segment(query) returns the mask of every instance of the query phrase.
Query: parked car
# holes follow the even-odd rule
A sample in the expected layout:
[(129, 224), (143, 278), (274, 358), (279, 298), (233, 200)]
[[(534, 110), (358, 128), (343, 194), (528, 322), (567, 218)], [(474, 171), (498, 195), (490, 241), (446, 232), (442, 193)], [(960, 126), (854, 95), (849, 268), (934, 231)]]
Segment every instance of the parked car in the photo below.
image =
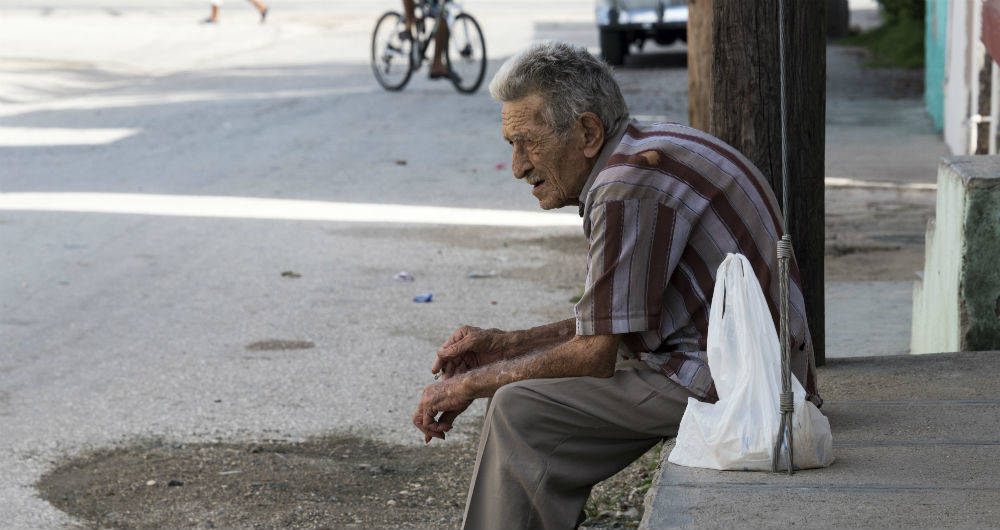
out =
[(668, 45), (680, 39), (686, 42), (687, 34), (688, 7), (685, 0), (596, 0), (596, 18), (602, 56), (610, 65), (621, 65), (634, 43), (640, 51), (647, 40), (651, 39), (662, 45)]

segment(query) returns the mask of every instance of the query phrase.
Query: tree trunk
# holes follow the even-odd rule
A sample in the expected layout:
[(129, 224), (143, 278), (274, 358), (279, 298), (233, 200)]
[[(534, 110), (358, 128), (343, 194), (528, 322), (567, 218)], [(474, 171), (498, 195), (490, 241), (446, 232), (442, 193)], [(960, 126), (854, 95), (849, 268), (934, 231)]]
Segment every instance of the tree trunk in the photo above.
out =
[[(826, 0), (785, 0), (787, 128), (789, 191), (788, 226), (802, 279), (808, 320), (818, 366), (825, 363), (824, 290), (824, 178), (826, 54)], [(780, 204), (782, 200), (781, 126), (780, 118), (778, 0), (713, 0), (710, 108), (709, 132), (733, 146), (753, 161), (769, 180)]]

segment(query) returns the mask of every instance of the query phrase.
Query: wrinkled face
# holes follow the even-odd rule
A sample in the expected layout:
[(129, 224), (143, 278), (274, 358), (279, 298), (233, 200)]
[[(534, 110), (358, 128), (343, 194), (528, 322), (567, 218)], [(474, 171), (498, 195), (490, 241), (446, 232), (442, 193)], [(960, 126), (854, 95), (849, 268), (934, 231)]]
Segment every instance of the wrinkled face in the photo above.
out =
[(536, 93), (521, 99), (504, 103), (502, 109), (502, 130), (504, 138), (513, 148), (511, 167), (515, 177), (532, 186), (532, 193), (538, 200), (542, 209), (548, 210), (578, 203), (579, 195), (588, 176), (590, 165), (584, 154), (579, 132), (580, 124), (574, 124), (575, 129), (568, 134), (566, 141), (561, 140), (549, 126), (545, 124), (541, 116), (544, 100)]

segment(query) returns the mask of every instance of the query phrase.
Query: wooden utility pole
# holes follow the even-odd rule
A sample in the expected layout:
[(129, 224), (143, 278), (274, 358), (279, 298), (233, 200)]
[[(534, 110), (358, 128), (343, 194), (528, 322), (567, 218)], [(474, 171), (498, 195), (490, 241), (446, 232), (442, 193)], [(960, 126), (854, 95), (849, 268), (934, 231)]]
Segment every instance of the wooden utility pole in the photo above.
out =
[(712, 54), (713, 45), (712, 41), (713, 0), (688, 0), (689, 13), (687, 37), (689, 91), (688, 101), (689, 123), (692, 127), (706, 131), (710, 129), (710, 113)]
[[(779, 72), (778, 0), (689, 0), (689, 115), (692, 126), (704, 129), (733, 146), (753, 161), (768, 179), (780, 203), (782, 199)], [(825, 363), (824, 288), (824, 188), (826, 49), (826, 0), (785, 0), (787, 126), (789, 189), (788, 226), (802, 279), (807, 313), (817, 364)], [(711, 38), (691, 32), (703, 32), (711, 27)]]

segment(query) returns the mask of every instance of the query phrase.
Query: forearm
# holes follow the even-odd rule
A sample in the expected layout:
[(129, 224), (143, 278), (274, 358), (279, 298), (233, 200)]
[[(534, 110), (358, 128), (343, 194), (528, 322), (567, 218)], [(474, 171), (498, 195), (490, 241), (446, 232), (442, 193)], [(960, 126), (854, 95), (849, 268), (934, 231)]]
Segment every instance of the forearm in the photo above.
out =
[(575, 319), (566, 319), (566, 320), (522, 330), (507, 332), (506, 337), (507, 344), (504, 350), (503, 359), (513, 359), (529, 353), (539, 352), (567, 342), (575, 337)]
[(502, 360), (471, 371), (463, 375), (466, 395), (470, 398), (489, 397), (499, 388), (510, 383), (526, 379), (586, 376), (609, 377), (614, 374), (614, 367), (617, 355), (618, 337), (609, 335), (583, 337), (575, 336), (570, 340), (562, 342), (553, 348), (532, 354)]

